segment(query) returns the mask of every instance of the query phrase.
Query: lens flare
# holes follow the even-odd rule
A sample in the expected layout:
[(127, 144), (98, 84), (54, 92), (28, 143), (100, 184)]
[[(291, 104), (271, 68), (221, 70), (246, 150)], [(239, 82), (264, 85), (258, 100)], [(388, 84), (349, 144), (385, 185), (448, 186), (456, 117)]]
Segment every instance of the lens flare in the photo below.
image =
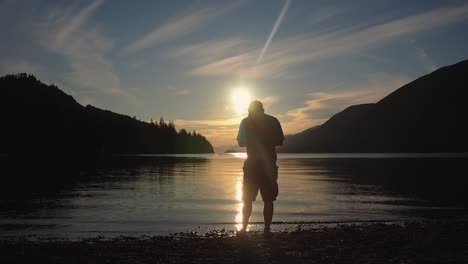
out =
[(243, 87), (240, 87), (235, 89), (232, 93), (231, 98), (233, 109), (237, 114), (243, 114), (248, 112), (248, 107), (251, 100), (251, 96), (247, 89)]

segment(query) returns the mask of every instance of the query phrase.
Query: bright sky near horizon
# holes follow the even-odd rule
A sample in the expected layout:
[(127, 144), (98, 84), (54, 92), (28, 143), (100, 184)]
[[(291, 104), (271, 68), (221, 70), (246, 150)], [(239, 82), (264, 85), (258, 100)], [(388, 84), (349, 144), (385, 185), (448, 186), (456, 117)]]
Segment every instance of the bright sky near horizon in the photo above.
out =
[(248, 100), (259, 99), (264, 103), (266, 112), (279, 118), (286, 133), (295, 133), (322, 123), (336, 113), (353, 104), (375, 102), (402, 85), (437, 68), (468, 59), (468, 0), (421, 0), (407, 1), (385, 0), (327, 1), (312, 0), (164, 1), (89, 0), (75, 1), (22, 1), (0, 0), (0, 23), (2, 27), (2, 40), (0, 44), (0, 74), (30, 72), (44, 82), (56, 84), (84, 105), (88, 104), (145, 120), (164, 118), (175, 121), (177, 128), (194, 129), (206, 136), (218, 150), (236, 145), (235, 139), (240, 119), (245, 116)]

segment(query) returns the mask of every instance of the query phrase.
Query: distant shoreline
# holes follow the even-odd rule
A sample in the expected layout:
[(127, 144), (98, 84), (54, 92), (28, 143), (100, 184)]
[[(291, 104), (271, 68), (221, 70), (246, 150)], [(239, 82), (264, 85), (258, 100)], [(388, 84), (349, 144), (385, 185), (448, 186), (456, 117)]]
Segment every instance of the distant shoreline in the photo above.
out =
[[(361, 153), (349, 153), (345, 152), (335, 153), (327, 153), (317, 152), (313, 153), (291, 152), (281, 152), (277, 154), (279, 158), (289, 156), (309, 158), (468, 158), (468, 152), (452, 152), (440, 153), (436, 152), (432, 153), (382, 153), (378, 152), (372, 153), (367, 152)], [(132, 154), (107, 154), (100, 157), (199, 157), (225, 155), (230, 155), (240, 157), (247, 154), (244, 152), (224, 152), (218, 153), (161, 153), (149, 154), (145, 153), (139, 154), (138, 153)], [(28, 156), (31, 154), (35, 155), (39, 154), (54, 155), (58, 155), (59, 153), (55, 154), (51, 153), (39, 153), (36, 152), (32, 153), (27, 153), (24, 155), (0, 153), (0, 157), (13, 157), (18, 156), (23, 157)], [(70, 154), (68, 156), (77, 157), (85, 154), (76, 155)]]
[[(468, 158), (468, 152), (466, 153), (277, 153), (278, 157), (293, 156), (304, 156), (304, 158), (315, 158), (313, 157), (322, 158)], [(239, 157), (247, 154), (244, 152), (231, 152), (227, 153), (225, 152), (223, 153), (199, 153), (173, 154), (170, 153), (166, 154), (117, 154), (111, 155), (117, 157), (133, 157), (131, 156), (140, 157), (187, 157), (206, 156), (229, 155)]]

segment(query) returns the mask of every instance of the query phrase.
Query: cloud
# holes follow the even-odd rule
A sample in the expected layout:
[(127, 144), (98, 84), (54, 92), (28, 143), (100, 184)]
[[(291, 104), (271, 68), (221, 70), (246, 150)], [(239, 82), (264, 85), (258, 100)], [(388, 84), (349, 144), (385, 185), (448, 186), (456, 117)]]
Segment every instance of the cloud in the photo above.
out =
[(236, 118), (216, 119), (196, 120), (176, 119), (174, 121), (177, 127), (184, 128), (190, 130), (195, 130), (200, 133), (204, 135), (214, 146), (231, 145), (236, 143), (237, 130), (242, 119), (241, 117)]
[[(281, 122), (285, 134), (290, 134), (297, 133), (314, 126), (322, 124), (331, 117), (339, 112), (352, 105), (367, 103), (375, 103), (396, 89), (407, 83), (411, 80), (408, 76), (392, 75), (380, 72), (376, 72), (368, 75), (364, 81), (360, 84), (356, 84), (350, 87), (344, 87), (343, 83), (336, 87), (331, 91), (319, 92), (313, 92), (305, 95), (306, 99), (304, 103), (300, 106), (289, 110), (284, 113), (273, 113), (268, 110), (272, 105), (279, 102), (281, 98), (278, 96), (271, 95), (258, 99), (263, 103), (267, 113), (276, 116)], [(176, 127), (181, 127), (191, 130), (195, 130), (206, 136), (215, 147), (235, 145), (238, 128), (243, 116), (231, 118), (221, 118), (190, 120), (184, 119), (175, 119)]]
[(342, 90), (326, 92), (314, 92), (307, 95), (309, 99), (305, 101), (303, 106), (289, 110), (285, 114), (277, 115), (282, 124), (284, 132), (289, 134), (293, 133), (297, 133), (311, 127), (322, 124), (331, 117), (339, 112), (352, 105), (371, 103), (375, 103), (396, 89), (409, 82), (410, 78), (406, 76), (395, 76), (382, 73), (375, 73), (368, 76), (365, 84), (354, 87), (347, 87), (346, 91)]
[(176, 38), (199, 27), (210, 20), (234, 9), (240, 5), (243, 1), (234, 1), (228, 6), (221, 8), (208, 7), (195, 10), (191, 8), (180, 13), (162, 25), (156, 27), (150, 32), (131, 43), (124, 51), (126, 53), (132, 53)]
[(235, 118), (217, 119), (197, 120), (196, 119), (190, 120), (180, 119), (174, 121), (185, 125), (192, 126), (230, 126), (234, 125), (239, 124), (242, 118), (237, 117)]
[(244, 69), (249, 69), (248, 66), (250, 63), (245, 62), (253, 62), (251, 54), (245, 53), (240, 55), (235, 55), (223, 58), (219, 60), (208, 63), (204, 65), (199, 66), (189, 71), (189, 73), (193, 75), (203, 75), (207, 76), (214, 75), (247, 75), (243, 73)]
[[(201, 133), (216, 147), (228, 145), (236, 145), (236, 138), (239, 125), (244, 116), (238, 116), (231, 118), (223, 118), (203, 119), (193, 120), (181, 119), (177, 119), (174, 121), (177, 127), (185, 128), (189, 130), (195, 130)], [(267, 111), (270, 106), (280, 100), (278, 96), (267, 96), (259, 99), (264, 105)]]
[(186, 89), (179, 89), (175, 87), (172, 85), (168, 85), (168, 87), (167, 87), (169, 91), (170, 91), (176, 95), (181, 96), (190, 94), (190, 90)]
[(271, 107), (274, 103), (277, 103), (280, 99), (280, 97), (278, 96), (269, 96), (262, 98), (258, 99), (263, 105), (266, 110)]
[(73, 93), (87, 93), (102, 92), (107, 94), (121, 96), (134, 99), (135, 98), (121, 88), (119, 77), (113, 71), (113, 65), (111, 60), (107, 56), (113, 47), (113, 41), (104, 34), (98, 25), (91, 25), (91, 18), (95, 11), (103, 4), (104, 0), (97, 0), (81, 9), (76, 6), (72, 6), (65, 8), (60, 7), (53, 10), (49, 13), (46, 19), (37, 26), (39, 42), (45, 49), (64, 56), (71, 68), (71, 72), (65, 75), (66, 81), (72, 87), (76, 89)]
[(273, 28), (258, 58), (257, 59), (257, 64), (261, 62), (266, 51), (270, 45), (271, 42), (276, 33), (284, 18), (288, 10), (291, 3), (291, 0), (286, 0), (285, 4), (283, 5), (282, 9), (273, 26)]
[(204, 22), (209, 19), (212, 12), (212, 8), (203, 8), (205, 9), (198, 10), (190, 14), (180, 15), (163, 25), (154, 29), (153, 31), (143, 36), (136, 40), (127, 47), (126, 52), (134, 52), (157, 44), (161, 42), (170, 40), (175, 38), (199, 26)]
[(261, 53), (261, 48), (251, 46), (236, 54), (223, 57), (197, 66), (188, 72), (193, 75), (240, 75), (246, 77), (268, 77), (273, 78), (281, 76), (292, 70), (294, 66), (340, 55), (358, 52), (366, 47), (389, 41), (404, 36), (433, 29), (468, 18), (468, 4), (462, 4), (439, 8), (422, 13), (378, 24), (363, 27), (354, 25), (346, 28), (320, 34), (310, 33), (301, 34), (278, 40), (271, 45), (261, 64), (256, 64), (257, 55)]
[(60, 15), (58, 14), (56, 9), (49, 17), (53, 22), (56, 18), (62, 22), (67, 22), (58, 27), (55, 33), (54, 39), (55, 43), (54, 44), (58, 47), (62, 47), (67, 44), (68, 44), (71, 34), (75, 33), (75, 32), (79, 31), (82, 26), (85, 25), (89, 18), (94, 12), (105, 0), (96, 0), (86, 7), (79, 11), (76, 15), (66, 14), (61, 17), (56, 17)]
[(313, 12), (308, 18), (305, 22), (309, 25), (315, 25), (320, 24), (346, 11), (342, 8), (338, 8), (337, 6), (326, 6), (324, 7), (319, 7), (313, 11)]
[(410, 44), (414, 47), (416, 54), (416, 56), (424, 68), (427, 72), (431, 72), (437, 69), (437, 67), (427, 53), (426, 50), (421, 47), (417, 45), (417, 43), (415, 39), (410, 39)]
[(181, 89), (183, 90), (178, 90), (176, 91), (176, 95), (187, 95), (191, 92), (190, 91), (186, 89)]
[(361, 103), (370, 102), (360, 99), (369, 95), (369, 91), (341, 91), (339, 92), (316, 92), (308, 94), (309, 99), (304, 104), (304, 106), (287, 111), (287, 113), (278, 117), (282, 124), (285, 133), (296, 133), (306, 129), (323, 123), (334, 114), (335, 114), (345, 106), (349, 106), (356, 103)]
[(217, 40), (210, 40), (199, 43), (193, 44), (188, 45), (173, 49), (166, 54), (168, 57), (175, 58), (190, 58), (190, 62), (197, 64), (201, 64), (216, 60), (226, 56), (230, 56), (236, 54), (237, 52), (245, 47), (247, 40), (243, 39), (239, 37), (229, 37), (229, 38)]
[(37, 64), (26, 61), (1, 61), (0, 64), (0, 75), (12, 74), (21, 73), (26, 73), (35, 75), (37, 78), (43, 71), (43, 67)]

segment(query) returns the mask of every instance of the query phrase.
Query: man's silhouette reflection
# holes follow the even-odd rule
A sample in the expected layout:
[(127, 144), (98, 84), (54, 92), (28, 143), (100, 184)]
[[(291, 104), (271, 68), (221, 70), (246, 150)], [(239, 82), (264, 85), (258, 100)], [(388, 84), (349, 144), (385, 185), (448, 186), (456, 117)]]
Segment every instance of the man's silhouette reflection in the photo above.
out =
[(237, 138), (239, 146), (243, 147), (247, 147), (247, 158), (244, 163), (243, 172), (244, 170), (242, 196), (243, 204), (243, 224), (242, 229), (238, 232), (245, 233), (252, 210), (252, 202), (255, 201), (259, 189), (264, 203), (263, 216), (264, 214), (264, 233), (270, 232), (270, 227), (274, 210), (273, 201), (275, 201), (278, 194), (278, 186), (277, 182), (278, 172), (278, 168), (276, 164), (277, 157), (276, 152), (276, 146), (282, 145), (284, 138), (283, 132), (280, 123), (275, 117), (265, 114), (262, 103), (258, 101), (254, 101), (250, 103), (248, 111), (248, 117), (244, 118), (241, 122)]

